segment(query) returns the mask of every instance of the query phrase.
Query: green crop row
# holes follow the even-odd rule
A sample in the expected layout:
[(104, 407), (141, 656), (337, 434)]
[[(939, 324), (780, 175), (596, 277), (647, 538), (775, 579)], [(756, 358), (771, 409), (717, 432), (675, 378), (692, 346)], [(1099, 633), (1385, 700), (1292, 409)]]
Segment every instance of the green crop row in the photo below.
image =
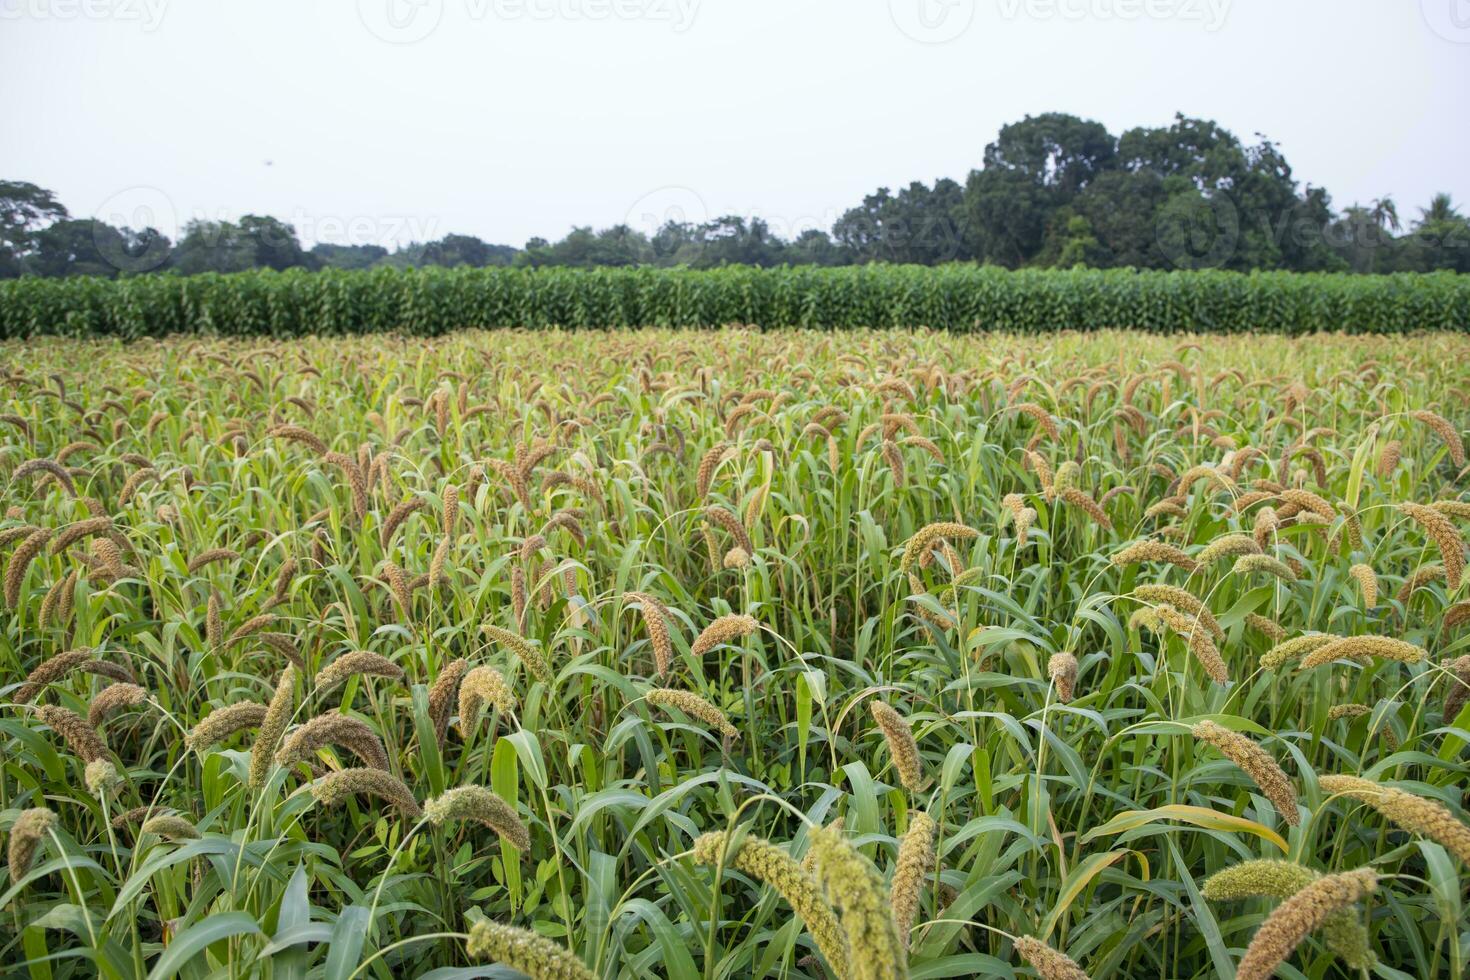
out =
[(456, 269), (255, 272), (187, 277), (154, 275), (123, 279), (23, 279), (0, 282), (0, 337), (43, 335), (140, 337), (185, 333), (282, 337), (387, 332), (432, 335), (467, 327), (579, 328), (714, 327), (733, 323), (822, 329), (924, 327), (960, 332), (1124, 329), (1234, 333), (1243, 331), (1393, 333), (1421, 330), (1464, 330), (1470, 323), (1470, 278), (1449, 273), (1364, 276), (1267, 272), (1086, 270), (1007, 270), (971, 266), (874, 266), (825, 269), (732, 267), (707, 271), (641, 268), (557, 269)]

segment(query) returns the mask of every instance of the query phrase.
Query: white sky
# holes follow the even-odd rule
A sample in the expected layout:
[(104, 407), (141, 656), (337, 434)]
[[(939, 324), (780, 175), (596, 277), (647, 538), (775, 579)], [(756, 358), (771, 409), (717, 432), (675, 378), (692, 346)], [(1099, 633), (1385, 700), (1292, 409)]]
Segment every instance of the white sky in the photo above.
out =
[(393, 243), (459, 232), (518, 246), (534, 235), (557, 239), (575, 224), (660, 223), (667, 216), (759, 215), (782, 234), (826, 225), (876, 187), (949, 176), (962, 181), (1003, 123), (1054, 109), (1098, 120), (1116, 134), (1133, 125), (1167, 125), (1176, 110), (1217, 120), (1249, 142), (1258, 131), (1280, 142), (1299, 180), (1328, 187), (1337, 207), (1392, 193), (1406, 219), (1441, 189), (1469, 206), (1470, 0), (118, 0), (0, 0), (0, 178), (28, 180), (55, 190), (72, 212), (136, 225), (146, 216), (166, 232), (191, 217), (268, 213), (295, 223), (304, 240)]

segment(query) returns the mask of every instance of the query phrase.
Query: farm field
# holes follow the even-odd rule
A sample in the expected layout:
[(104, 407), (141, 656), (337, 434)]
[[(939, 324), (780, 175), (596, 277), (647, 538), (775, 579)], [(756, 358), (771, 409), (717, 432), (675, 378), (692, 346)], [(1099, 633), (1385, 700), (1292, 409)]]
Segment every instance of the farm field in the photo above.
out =
[(0, 820), (9, 872), (0, 883), (0, 974), (39, 977), (498, 977), (791, 977), (1462, 977), (1470, 966), (1465, 880), (1470, 858), (1470, 600), (1464, 587), (1470, 335), (1313, 336), (727, 331), (469, 332), (440, 336), (0, 342), (0, 564)]

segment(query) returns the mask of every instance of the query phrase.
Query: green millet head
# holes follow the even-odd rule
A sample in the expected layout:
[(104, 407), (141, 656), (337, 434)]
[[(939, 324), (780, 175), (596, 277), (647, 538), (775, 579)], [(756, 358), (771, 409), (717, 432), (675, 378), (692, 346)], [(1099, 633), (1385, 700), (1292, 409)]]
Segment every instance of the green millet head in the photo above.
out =
[(710, 832), (696, 839), (692, 849), (695, 863), (708, 866), (733, 868), (769, 886), (784, 898), (802, 920), (822, 954), (838, 976), (847, 976), (847, 941), (836, 915), (822, 895), (815, 879), (784, 850), (759, 837), (744, 836), (735, 850), (729, 851), (731, 836), (725, 832)]
[(466, 953), (472, 960), (500, 963), (523, 972), (533, 980), (595, 980), (594, 974), (572, 953), (563, 947), (532, 932), (481, 919), (471, 927), (466, 945)]
[(476, 820), (488, 826), (519, 851), (529, 850), (531, 843), (529, 831), (513, 807), (491, 790), (475, 785), (468, 785), (446, 791), (440, 796), (426, 801), (423, 808), (425, 817), (437, 827), (452, 821)]
[(175, 815), (158, 815), (152, 817), (142, 824), (140, 829), (141, 833), (150, 833), (175, 841), (196, 839), (200, 837), (199, 831), (190, 821)]
[(1370, 870), (1361, 869), (1319, 878), (1287, 899), (1270, 914), (1253, 937), (1237, 968), (1237, 980), (1270, 980), (1279, 965), (1287, 959), (1306, 936), (1322, 926), (1336, 913), (1348, 908), (1376, 889), (1378, 876)]
[(23, 810), (11, 827), (8, 845), (8, 860), (11, 886), (15, 885), (29, 871), (41, 841), (49, 832), (56, 821), (56, 814), (43, 806)]
[[(1210, 901), (1238, 901), (1255, 897), (1288, 898), (1322, 877), (1319, 873), (1304, 866), (1281, 860), (1262, 859), (1249, 861), (1227, 868), (1211, 876), (1200, 891)], [(1326, 946), (1353, 970), (1369, 970), (1376, 962), (1367, 931), (1354, 909), (1350, 907), (1332, 913), (1323, 924), (1323, 940)]]
[(899, 940), (906, 948), (909, 944), (909, 934), (917, 917), (925, 879), (935, 866), (935, 842), (938, 828), (935, 822), (926, 812), (916, 811), (912, 816), (909, 827), (900, 842), (896, 865), (890, 890), (890, 898), (894, 923)]
[(849, 960), (849, 976), (855, 980), (888, 980), (907, 977), (906, 953), (896, 934), (886, 889), (871, 865), (837, 833), (820, 827), (812, 832), (812, 846), (815, 851), (818, 876), (835, 908), (839, 911), (846, 936)]

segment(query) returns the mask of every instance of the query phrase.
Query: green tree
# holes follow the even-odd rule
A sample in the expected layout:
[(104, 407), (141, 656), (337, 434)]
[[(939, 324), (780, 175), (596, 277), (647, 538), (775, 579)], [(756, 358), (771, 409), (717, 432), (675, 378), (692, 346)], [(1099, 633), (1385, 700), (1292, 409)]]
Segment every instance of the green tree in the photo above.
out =
[(52, 192), (29, 182), (15, 181), (0, 181), (0, 278), (15, 278), (23, 272), (22, 258), (34, 247), (34, 235), (42, 226), (69, 217), (66, 208), (57, 200)]

